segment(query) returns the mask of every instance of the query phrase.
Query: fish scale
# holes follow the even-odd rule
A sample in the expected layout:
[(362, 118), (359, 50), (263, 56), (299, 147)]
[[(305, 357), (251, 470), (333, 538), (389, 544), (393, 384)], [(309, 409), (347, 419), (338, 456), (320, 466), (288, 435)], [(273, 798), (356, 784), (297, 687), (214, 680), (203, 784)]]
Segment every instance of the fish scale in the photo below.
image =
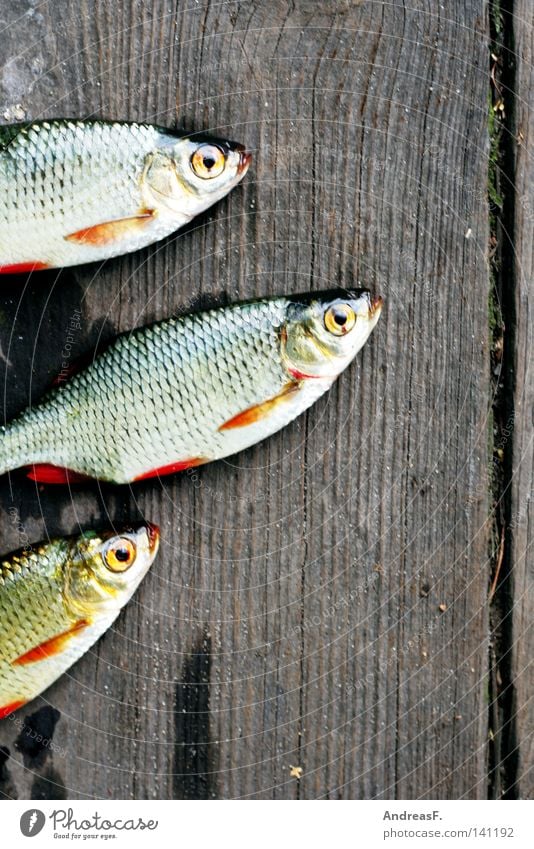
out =
[[(0, 622), (0, 646), (9, 645), (9, 652), (5, 660), (11, 660), (23, 654), (33, 645), (41, 643), (48, 635), (46, 622), (49, 615), (55, 620), (63, 611), (63, 601), (57, 593), (53, 591), (54, 583), (58, 578), (57, 563), (65, 556), (66, 544), (61, 540), (49, 547), (39, 546), (36, 551), (30, 554), (23, 552), (12, 555), (10, 559), (1, 563), (0, 572), (2, 578), (0, 594), (10, 598), (10, 604), (2, 607), (2, 616)], [(24, 618), (27, 614), (27, 606), (22, 599), (29, 582), (31, 582), (35, 598), (32, 610), (32, 635), (30, 639), (24, 625)], [(61, 620), (61, 626), (67, 626), (69, 622), (64, 616)], [(39, 569), (34, 568), (38, 562)]]
[[(325, 352), (325, 344), (330, 342), (324, 326), (320, 296), (317, 301), (301, 303), (303, 295), (247, 302), (210, 311), (167, 320), (120, 337), (82, 372), (55, 389), (5, 427), (0, 441), (0, 473), (25, 465), (45, 464), (113, 483), (127, 483), (177, 464), (181, 467), (220, 459), (250, 446), (283, 427), (326, 391), (368, 336), (379, 315), (359, 319), (364, 324), (353, 344), (347, 335), (347, 352)], [(292, 374), (292, 365), (284, 349), (284, 337), (305, 328), (304, 340), (313, 335), (306, 325), (317, 321), (317, 332), (328, 337), (312, 350), (317, 361), (314, 365), (328, 370), (303, 379)], [(367, 311), (368, 296), (359, 297)]]

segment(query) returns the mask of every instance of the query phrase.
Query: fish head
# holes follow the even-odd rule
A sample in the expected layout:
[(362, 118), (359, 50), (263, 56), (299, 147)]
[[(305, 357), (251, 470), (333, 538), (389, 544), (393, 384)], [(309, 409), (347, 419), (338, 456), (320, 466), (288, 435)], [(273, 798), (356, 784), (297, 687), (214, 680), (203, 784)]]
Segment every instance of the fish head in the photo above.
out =
[(184, 223), (222, 198), (242, 180), (250, 165), (251, 155), (242, 144), (227, 140), (197, 134), (189, 136), (163, 135), (161, 146), (148, 157), (142, 179), (145, 204), (183, 219)]
[(364, 344), (378, 321), (382, 307), (382, 297), (372, 297), (367, 289), (344, 290), (340, 289), (296, 296), (289, 299), (285, 323), (282, 329), (282, 352), (284, 361), (291, 374), (302, 377), (335, 378), (344, 370)]
[(74, 615), (92, 615), (112, 609), (119, 609), (127, 602), (154, 561), (159, 545), (159, 528), (146, 522), (133, 527), (128, 527), (120, 532), (88, 532), (73, 540), (65, 573), (65, 599)]

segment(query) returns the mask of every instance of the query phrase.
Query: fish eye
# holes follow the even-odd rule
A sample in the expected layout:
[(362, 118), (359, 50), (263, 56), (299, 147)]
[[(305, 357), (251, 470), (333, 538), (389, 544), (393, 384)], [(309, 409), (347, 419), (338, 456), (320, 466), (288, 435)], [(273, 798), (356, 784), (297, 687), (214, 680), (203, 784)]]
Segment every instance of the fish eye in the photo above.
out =
[(324, 321), (326, 329), (332, 334), (340, 336), (346, 334), (354, 327), (356, 320), (356, 314), (350, 305), (341, 303), (329, 307), (324, 314)]
[(194, 152), (191, 158), (191, 165), (193, 170), (197, 176), (203, 179), (210, 179), (219, 176), (224, 169), (226, 160), (225, 154), (220, 148), (215, 145), (209, 144), (203, 144)]
[(136, 550), (134, 543), (129, 538), (120, 538), (117, 540), (113, 540), (103, 552), (103, 556), (105, 564), (109, 570), (116, 573), (125, 572), (135, 562)]

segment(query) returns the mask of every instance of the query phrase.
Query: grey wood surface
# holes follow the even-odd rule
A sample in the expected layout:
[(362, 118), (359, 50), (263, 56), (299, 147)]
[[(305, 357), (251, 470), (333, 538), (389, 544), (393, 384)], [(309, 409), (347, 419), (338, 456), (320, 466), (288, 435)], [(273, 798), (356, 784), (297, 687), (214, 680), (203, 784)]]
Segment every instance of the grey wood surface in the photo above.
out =
[[(5, 552), (30, 539), (142, 516), (161, 524), (162, 554), (111, 632), (40, 699), (0, 725), (0, 779), (5, 796), (129, 798), (483, 798), (487, 795), (489, 514), (490, 413), (487, 173), (488, 21), (486, 0), (453, 0), (444, 5), (425, 0), (316, 0), (182, 3), (93, 0), (41, 2), (10, 0), (2, 5), (0, 112), (35, 117), (64, 115), (118, 117), (213, 131), (243, 141), (254, 150), (254, 164), (241, 187), (175, 237), (140, 253), (105, 264), (32, 277), (27, 286), (8, 279), (0, 295), (1, 378), (7, 418), (41, 394), (58, 370), (69, 316), (82, 310), (76, 353), (91, 351), (100, 338), (198, 305), (361, 282), (385, 296), (386, 308), (370, 343), (325, 399), (283, 432), (236, 457), (178, 476), (130, 487), (42, 488), (15, 474), (0, 481), (0, 548)], [(36, 744), (38, 733), (54, 744)]]
[(511, 617), (512, 697), (517, 719), (517, 727), (512, 729), (518, 757), (517, 770), (518, 792), (522, 798), (534, 799), (534, 660), (534, 558), (532, 549), (533, 539), (534, 447), (533, 436), (534, 386), (533, 348), (534, 212), (534, 165), (532, 155), (534, 139), (534, 10), (529, 0), (520, 0), (515, 4), (516, 106), (514, 131), (518, 141), (515, 180), (515, 301), (514, 374), (515, 384), (513, 434), (513, 459), (509, 527), (511, 551), (513, 613)]

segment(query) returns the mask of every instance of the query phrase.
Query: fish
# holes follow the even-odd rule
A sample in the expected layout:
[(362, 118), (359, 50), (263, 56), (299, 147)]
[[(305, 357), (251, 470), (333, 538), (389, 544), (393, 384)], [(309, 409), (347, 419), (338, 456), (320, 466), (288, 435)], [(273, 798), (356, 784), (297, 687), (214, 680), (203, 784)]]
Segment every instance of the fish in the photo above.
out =
[(144, 123), (95, 120), (91, 121), (59, 119), (0, 126), (0, 274), (23, 273), (100, 261), (140, 249), (169, 235), (223, 197), (242, 180), (250, 165), (251, 155), (242, 144), (200, 133), (189, 134)]
[(0, 719), (5, 718), (40, 694), (75, 663), (108, 629), (131, 597), (153, 562), (159, 546), (159, 528), (151, 523), (145, 522), (119, 531), (98, 532), (91, 530), (76, 536), (56, 539), (32, 545), (0, 559)]
[(234, 454), (266, 438), (288, 424), (326, 392), (364, 344), (380, 317), (382, 298), (372, 298), (367, 289), (339, 290), (255, 300), (169, 319), (121, 335), (86, 368), (74, 374), (0, 430), (0, 474), (25, 466), (29, 477), (41, 483), (73, 483), (91, 478), (116, 484), (124, 484), (177, 472)]

